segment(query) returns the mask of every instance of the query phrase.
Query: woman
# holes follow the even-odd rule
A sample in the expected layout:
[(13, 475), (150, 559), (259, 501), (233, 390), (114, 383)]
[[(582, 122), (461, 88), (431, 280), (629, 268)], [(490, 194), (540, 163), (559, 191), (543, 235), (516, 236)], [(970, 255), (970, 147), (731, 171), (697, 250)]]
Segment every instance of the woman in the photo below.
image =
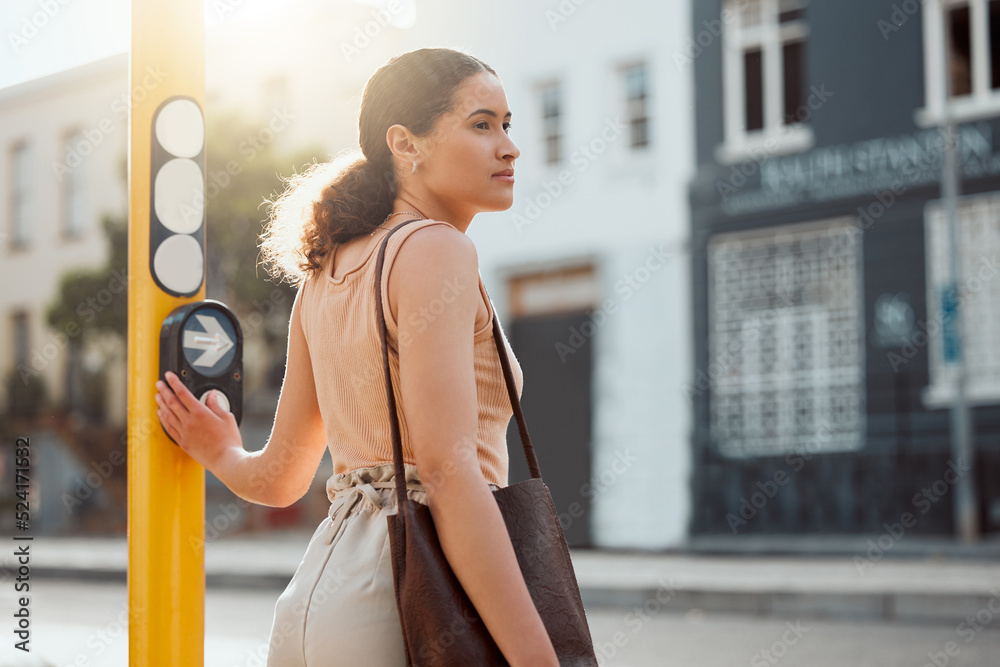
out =
[[(286, 374), (271, 435), (263, 451), (245, 452), (235, 420), (210, 397), (204, 406), (172, 375), (157, 384), (160, 418), (171, 437), (239, 496), (263, 505), (286, 506), (305, 495), (327, 446), (335, 466), (327, 483), (331, 515), (319, 525), (291, 582), (277, 601), (269, 648), (268, 667), (343, 665), (403, 666), (406, 659), (394, 593), (386, 516), (396, 513), (390, 425), (374, 290), (378, 246), (391, 227), (415, 218), (388, 239), (380, 287), (390, 349), (390, 368), (399, 416), (409, 499), (429, 505), (445, 556), (510, 665), (557, 666), (559, 662), (525, 584), (492, 491), (507, 484), (506, 430), (512, 411), (492, 333), (493, 310), (480, 279), (475, 246), (465, 233), (477, 212), (508, 210), (513, 198), (513, 165), (520, 152), (508, 135), (511, 114), (497, 73), (477, 58), (452, 49), (420, 49), (391, 59), (366, 82), (359, 115), (361, 160), (315, 165), (293, 179), (274, 205), (261, 245), (273, 274), (301, 286), (291, 309)], [(519, 395), (522, 388), (521, 370), (504, 336)]]

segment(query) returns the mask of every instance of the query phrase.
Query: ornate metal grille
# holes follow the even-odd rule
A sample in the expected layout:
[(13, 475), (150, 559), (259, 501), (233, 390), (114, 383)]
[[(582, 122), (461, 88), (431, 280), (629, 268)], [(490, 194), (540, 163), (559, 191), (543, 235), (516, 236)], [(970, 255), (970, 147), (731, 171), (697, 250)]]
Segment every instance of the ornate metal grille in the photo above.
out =
[(711, 440), (722, 455), (737, 458), (785, 454), (791, 452), (827, 452), (859, 449), (863, 443), (865, 413), (861, 246), (861, 232), (850, 219), (716, 235), (708, 245), (710, 385)]

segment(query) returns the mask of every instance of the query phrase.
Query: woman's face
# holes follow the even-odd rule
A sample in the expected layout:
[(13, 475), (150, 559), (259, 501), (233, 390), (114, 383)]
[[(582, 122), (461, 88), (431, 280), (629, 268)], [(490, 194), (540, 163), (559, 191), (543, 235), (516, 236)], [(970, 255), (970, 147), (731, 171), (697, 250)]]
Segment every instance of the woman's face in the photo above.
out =
[(418, 152), (418, 172), (411, 177), (416, 185), (457, 219), (469, 219), (478, 212), (507, 210), (513, 204), (513, 179), (495, 177), (498, 172), (512, 169), (520, 152), (508, 134), (511, 117), (502, 85), (494, 75), (483, 72), (467, 79), (456, 92), (457, 105), (453, 111), (441, 116), (430, 135), (414, 141)]

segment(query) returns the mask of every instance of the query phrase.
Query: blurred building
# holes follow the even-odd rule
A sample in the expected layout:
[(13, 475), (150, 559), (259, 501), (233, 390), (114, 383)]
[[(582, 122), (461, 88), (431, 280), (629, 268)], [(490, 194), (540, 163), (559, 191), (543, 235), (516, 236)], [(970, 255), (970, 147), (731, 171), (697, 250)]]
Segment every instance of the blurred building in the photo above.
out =
[[(419, 3), (418, 27), (406, 48), (436, 44), (465, 46), (495, 68), (503, 82), (512, 114), (510, 134), (522, 153), (515, 163), (515, 200), (509, 211), (478, 215), (468, 233), (476, 241), (482, 276), (526, 377), (521, 403), (544, 478), (552, 491), (569, 544), (653, 549), (684, 546), (690, 513), (690, 403), (683, 389), (691, 373), (690, 295), (686, 186), (693, 170), (691, 69), (677, 64), (690, 24), (687, 3), (621, 2)], [(515, 421), (508, 431), (511, 483), (529, 477)], [(455, 28), (450, 17), (460, 17), (468, 28)]]
[[(687, 57), (695, 72), (697, 173), (690, 187), (696, 372), (690, 390), (695, 402), (694, 535), (720, 535), (884, 532), (910, 514), (904, 533), (953, 534), (954, 485), (961, 474), (974, 475), (983, 530), (1000, 530), (1000, 236), (1000, 5), (986, 0), (906, 2), (855, 0), (714, 0), (695, 3)], [(941, 18), (943, 2), (949, 5), (954, 116), (959, 120), (961, 191), (957, 230), (963, 274), (959, 283), (977, 459), (973, 473), (956, 467), (950, 450), (949, 411), (955, 388), (954, 298), (949, 296), (949, 229), (941, 207), (945, 26)]]
[[(49, 326), (47, 312), (57, 297), (60, 278), (71, 271), (104, 267), (111, 253), (100, 222), (105, 215), (124, 220), (127, 215), (127, 128), (129, 107), (153, 94), (166, 74), (155, 69), (130, 75), (128, 54), (121, 54), (0, 89), (0, 202), (0, 277), (6, 286), (0, 295), (0, 416), (22, 414), (26, 401), (48, 407), (73, 404), (73, 368), (104, 372), (104, 416), (108, 428), (125, 428), (127, 404), (125, 347), (112, 336), (94, 336), (88, 329), (97, 313), (126, 297), (127, 266), (118, 267), (115, 280), (74, 306), (75, 319), (61, 332)], [(375, 20), (378, 30), (398, 34), (405, 12), (376, 15), (373, 6), (354, 2), (321, 3), (307, 0), (285, 4), (282, 13), (266, 3), (206, 3), (206, 115), (236, 113), (257, 130), (235, 147), (245, 168), (270, 145), (283, 150), (319, 143), (330, 147), (330, 154), (356, 143), (356, 117), (350, 110), (358, 101), (369, 67), (323, 66), (345, 59), (340, 47), (356, 39), (354, 28)], [(88, 462), (76, 458), (54, 432), (42, 427), (35, 435), (39, 450), (44, 450), (37, 476), (50, 499), (35, 526), (44, 531), (61, 529), (69, 517), (59, 515), (60, 495), (79, 496), (89, 471)], [(261, 336), (246, 336), (244, 370), (251, 392), (244, 434), (248, 447), (262, 447), (269, 435), (278, 393), (266, 381), (273, 361)], [(209, 474), (207, 509), (209, 520), (231, 500)], [(366, 56), (374, 61), (389, 58), (392, 39), (372, 40)], [(208, 297), (219, 298), (220, 280), (216, 267), (207, 267)], [(301, 511), (258, 508), (279, 522), (301, 518)], [(85, 502), (100, 505), (110, 502), (102, 489), (89, 489)], [(309, 43), (298, 38), (302, 24), (321, 27)], [(288, 303), (272, 312), (286, 323)]]
[[(522, 406), (544, 478), (551, 490), (570, 544), (646, 548), (678, 546), (686, 539), (690, 509), (690, 403), (683, 389), (690, 375), (690, 299), (686, 189), (691, 173), (691, 70), (675, 63), (686, 36), (690, 10), (679, 4), (520, 3), (500, 5), (481, 2), (299, 3), (300, 9), (329, 30), (302, 33), (303, 14), (247, 16), (211, 31), (214, 59), (209, 66), (210, 97), (266, 111), (279, 103), (295, 117), (289, 143), (320, 139), (332, 153), (357, 145), (357, 111), (364, 82), (390, 56), (421, 47), (444, 46), (466, 50), (490, 64), (501, 76), (512, 113), (511, 134), (522, 153), (516, 161), (515, 203), (509, 211), (478, 215), (468, 233), (476, 242), (484, 282), (525, 374)], [(510, 484), (529, 477), (515, 419), (509, 427)]]
[[(69, 343), (83, 338), (96, 313), (125, 296), (122, 281), (127, 279), (127, 266), (120, 267), (121, 279), (76, 306), (77, 320), (64, 331), (50, 330), (46, 312), (56, 297), (59, 277), (70, 270), (103, 266), (110, 253), (100, 223), (104, 215), (124, 220), (127, 214), (127, 127), (129, 107), (153, 93), (166, 74), (155, 69), (128, 77), (128, 56), (124, 53), (0, 90), (0, 145), (5, 153), (0, 165), (0, 197), (4, 202), (0, 235), (0, 275), (9, 287), (0, 292), (2, 351), (0, 355), (0, 405), (9, 406), (11, 386), (24, 389), (30, 381), (42, 382), (51, 404), (66, 403)], [(278, 14), (261, 3), (232, 7), (221, 2), (208, 6), (210, 25), (206, 44), (207, 114), (237, 111), (260, 130), (237, 146), (245, 168), (268, 145), (285, 147), (320, 141), (334, 152), (356, 140), (356, 124), (349, 115), (303, 114), (303, 109), (349, 109), (353, 97), (360, 99), (361, 69), (342, 67), (327, 69), (325, 85), (316, 85), (317, 64), (341, 57), (338, 45), (353, 37), (350, 28), (371, 18), (372, 7), (352, 2), (327, 3), (297, 2), (295, 8), (308, 10), (309, 23), (339, 28), (308, 44), (296, 43), (291, 25), (303, 19), (301, 11)], [(96, 367), (109, 365), (108, 422), (125, 425), (125, 351), (108, 340), (95, 340), (83, 349), (83, 363)], [(265, 362), (258, 368), (260, 336), (247, 341), (247, 378), (263, 377)], [(212, 293), (215, 273), (210, 269), (208, 290)]]
[[(286, 149), (319, 143), (333, 154), (357, 145), (357, 111), (364, 81), (394, 54), (430, 45), (466, 49), (498, 70), (513, 114), (511, 134), (522, 152), (516, 163), (515, 203), (509, 211), (479, 215), (468, 232), (477, 245), (483, 279), (526, 376), (522, 404), (544, 478), (552, 492), (570, 544), (644, 548), (678, 547), (686, 539), (690, 514), (690, 399), (684, 388), (692, 375), (687, 190), (691, 176), (692, 68), (679, 61), (691, 21), (686, 3), (597, 3), (371, 2), (299, 0), (278, 10), (266, 3), (215, 3), (208, 6), (206, 114), (237, 109), (260, 124), (261, 131), (247, 143), (274, 142)], [(0, 92), (0, 140), (18, 177), (0, 173), (0, 195), (12, 202), (3, 230), (28, 240), (4, 243), (2, 277), (43, 274), (32, 293), (13, 294), (0, 310), (11, 333), (0, 371), (7, 369), (45, 343), (41, 307), (52, 296), (56, 277), (71, 266), (100, 264), (107, 255), (96, 224), (100, 212), (125, 210), (126, 194), (117, 172), (125, 155), (125, 118), (114, 111), (130, 95), (125, 54)], [(105, 141), (76, 173), (74, 195), (64, 194), (41, 170), (82, 140), (71, 132), (100, 128), (106, 115), (113, 124), (115, 141)], [(65, 216), (79, 222), (86, 250), (58, 262), (44, 261)], [(508, 432), (511, 484), (529, 476), (514, 419)], [(264, 445), (271, 419), (243, 424), (247, 444)], [(46, 111), (26, 106), (34, 94), (52, 108)], [(276, 394), (257, 401), (274, 409)], [(21, 255), (16, 273), (6, 260)], [(62, 200), (71, 213), (59, 214), (55, 207)], [(87, 207), (74, 203), (86, 191)], [(260, 356), (247, 348), (246, 363)], [(209, 496), (209, 519), (217, 507)], [(50, 384), (60, 386), (56, 370)]]
[[(125, 216), (127, 199), (125, 152), (128, 111), (127, 60), (123, 57), (102, 60), (0, 90), (0, 200), (3, 204), (0, 233), (0, 274), (5, 286), (0, 292), (0, 325), (2, 348), (0, 352), (0, 405), (8, 406), (12, 387), (22, 391), (34, 383), (41, 383), (52, 402), (63, 403), (67, 398), (67, 354), (85, 335), (87, 325), (116, 299), (125, 299), (126, 266), (120, 267), (122, 277), (74, 308), (78, 319), (59, 332), (47, 324), (47, 309), (56, 296), (60, 277), (68, 270), (102, 266), (110, 253), (100, 224), (102, 215)], [(110, 394), (124, 398), (124, 348), (102, 346), (97, 339), (83, 351), (83, 364), (93, 366), (112, 365)], [(108, 400), (108, 419), (117, 424), (125, 423), (125, 405), (123, 400)]]

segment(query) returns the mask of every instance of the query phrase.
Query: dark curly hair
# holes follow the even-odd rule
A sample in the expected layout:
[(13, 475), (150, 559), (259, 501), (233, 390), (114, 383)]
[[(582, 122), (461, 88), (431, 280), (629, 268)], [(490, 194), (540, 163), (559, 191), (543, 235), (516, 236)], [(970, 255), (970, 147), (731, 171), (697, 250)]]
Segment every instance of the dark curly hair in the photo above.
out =
[(418, 137), (426, 137), (433, 131), (440, 116), (454, 110), (456, 89), (468, 78), (482, 72), (496, 73), (489, 65), (469, 54), (448, 48), (422, 48), (393, 57), (380, 67), (365, 84), (359, 112), (359, 149), (340, 154), (330, 161), (312, 164), (303, 171), (284, 180), (286, 189), (270, 203), (269, 219), (261, 236), (262, 261), (274, 279), (296, 285), (317, 271), (335, 244), (343, 243), (377, 228), (391, 211), (398, 192), (398, 178), (386, 137), (387, 129), (394, 124), (403, 125)]

